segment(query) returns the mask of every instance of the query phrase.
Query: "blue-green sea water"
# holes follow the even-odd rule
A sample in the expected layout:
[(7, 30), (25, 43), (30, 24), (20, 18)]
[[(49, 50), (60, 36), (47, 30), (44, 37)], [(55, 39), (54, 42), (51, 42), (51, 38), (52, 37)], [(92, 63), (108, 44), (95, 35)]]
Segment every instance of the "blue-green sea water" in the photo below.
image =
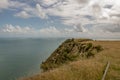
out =
[(63, 39), (55, 39), (57, 38), (50, 39), (52, 38), (46, 39), (34, 39), (30, 38), (26, 39), (10, 38), (0, 38), (0, 80), (14, 80), (18, 78), (19, 77), (29, 76), (40, 72), (40, 66), (41, 62), (45, 60), (60, 44), (65, 40)]

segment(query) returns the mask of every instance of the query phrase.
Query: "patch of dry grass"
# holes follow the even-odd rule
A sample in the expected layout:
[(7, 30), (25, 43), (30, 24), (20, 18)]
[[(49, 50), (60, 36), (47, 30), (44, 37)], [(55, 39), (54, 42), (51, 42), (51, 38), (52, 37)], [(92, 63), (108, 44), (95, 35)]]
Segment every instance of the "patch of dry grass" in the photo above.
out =
[(42, 73), (31, 77), (20, 79), (21, 80), (101, 80), (101, 78), (103, 74), (103, 72), (105, 68), (105, 66), (108, 60), (110, 63), (110, 68), (108, 70), (105, 80), (120, 80), (120, 41), (94, 41), (93, 43), (96, 45), (102, 45), (104, 48), (105, 49), (101, 52), (97, 54), (96, 54), (94, 58), (84, 59), (85, 58), (81, 59), (80, 59), (77, 61), (71, 62), (60, 67), (53, 70), (52, 70), (45, 72)]
[(80, 61), (76, 61), (71, 63), (67, 65), (65, 65), (59, 68), (57, 68), (53, 70), (46, 72), (42, 73), (39, 75), (38, 75), (28, 78), (25, 79), (25, 78), (22, 80), (99, 80), (101, 78), (103, 69), (104, 67), (102, 63), (99, 63), (93, 60), (78, 60)]
[(102, 44), (100, 45), (104, 46), (105, 50), (104, 48), (104, 51), (100, 52), (102, 53), (98, 55), (94, 58), (98, 61), (104, 63), (108, 61), (110, 62), (110, 67), (106, 76), (106, 79), (104, 80), (120, 80), (120, 41), (98, 41), (94, 43), (97, 44)]

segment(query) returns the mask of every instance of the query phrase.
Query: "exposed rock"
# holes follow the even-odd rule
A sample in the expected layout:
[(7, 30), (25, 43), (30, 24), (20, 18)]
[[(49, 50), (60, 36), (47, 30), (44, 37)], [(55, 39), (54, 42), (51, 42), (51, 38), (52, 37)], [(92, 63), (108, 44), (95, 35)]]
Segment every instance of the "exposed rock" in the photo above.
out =
[(92, 44), (91, 41), (93, 40), (89, 39), (68, 39), (60, 45), (51, 55), (46, 61), (41, 64), (41, 69), (42, 67), (43, 71), (46, 71), (57, 67), (62, 64), (66, 63), (66, 62), (75, 60), (81, 56), (81, 57), (85, 57), (88, 58), (92, 56), (92, 57), (98, 52), (102, 50), (102, 47), (100, 45), (96, 45), (98, 46)]

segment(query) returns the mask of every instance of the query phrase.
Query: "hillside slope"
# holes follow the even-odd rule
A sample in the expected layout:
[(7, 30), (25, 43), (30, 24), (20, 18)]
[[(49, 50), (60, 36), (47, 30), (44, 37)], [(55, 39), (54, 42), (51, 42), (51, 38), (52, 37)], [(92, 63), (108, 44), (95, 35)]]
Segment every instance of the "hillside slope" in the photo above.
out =
[(81, 57), (87, 58), (92, 57), (94, 57), (94, 55), (102, 50), (103, 50), (101, 46), (99, 45), (93, 45), (93, 43), (91, 41), (93, 40), (89, 39), (68, 39), (62, 43), (50, 56), (46, 61), (41, 64), (41, 68), (45, 71), (53, 69), (60, 66), (60, 65), (64, 65), (62, 64), (66, 63), (70, 61), (73, 61), (79, 59)]
[[(104, 49), (103, 51), (99, 52), (100, 53), (93, 56), (95, 57), (90, 57), (88, 58), (84, 57), (80, 57), (76, 59), (71, 62), (72, 61), (67, 61), (69, 62), (65, 63), (60, 67), (56, 68), (52, 70), (52, 69), (39, 74), (31, 77), (20, 79), (21, 80), (101, 80), (103, 73), (105, 69), (106, 64), (109, 60), (110, 64), (110, 68), (109, 68), (107, 73), (106, 78), (105, 80), (120, 80), (120, 48), (119, 44), (120, 46), (120, 41), (93, 41), (89, 40), (84, 42), (85, 43), (93, 43), (91, 44), (95, 46), (94, 47), (97, 45), (101, 45)], [(51, 56), (44, 62), (43, 63), (43, 64), (48, 63), (49, 63), (49, 62), (51, 58)], [(54, 53), (57, 51), (53, 52)]]

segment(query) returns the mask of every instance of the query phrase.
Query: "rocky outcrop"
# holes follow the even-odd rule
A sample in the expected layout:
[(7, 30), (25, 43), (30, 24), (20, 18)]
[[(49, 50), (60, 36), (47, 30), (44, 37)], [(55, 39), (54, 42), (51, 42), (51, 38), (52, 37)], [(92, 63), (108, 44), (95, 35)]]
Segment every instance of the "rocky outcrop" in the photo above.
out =
[(41, 69), (42, 67), (43, 71), (46, 71), (57, 67), (67, 62), (76, 60), (81, 57), (89, 58), (90, 57), (94, 57), (94, 55), (104, 49), (99, 45), (95, 45), (93, 44), (91, 39), (68, 39), (60, 45), (51, 55), (46, 61), (41, 64)]

